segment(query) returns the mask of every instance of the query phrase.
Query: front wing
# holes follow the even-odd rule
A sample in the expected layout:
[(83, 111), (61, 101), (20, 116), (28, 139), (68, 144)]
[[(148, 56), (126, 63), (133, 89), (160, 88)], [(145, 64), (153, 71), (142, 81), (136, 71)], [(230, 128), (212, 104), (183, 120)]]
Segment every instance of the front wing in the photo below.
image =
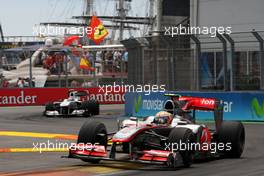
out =
[(68, 110), (63, 110), (59, 109), (61, 110), (46, 111), (44, 112), (46, 116), (62, 116), (69, 115), (74, 116), (83, 115), (85, 111), (86, 110), (74, 110), (71, 112)]
[(69, 155), (65, 157), (68, 158), (82, 159), (95, 160), (107, 160), (111, 161), (128, 162), (133, 162), (147, 164), (168, 165), (166, 166), (174, 167), (178, 166), (182, 164), (182, 158), (179, 152), (173, 153), (169, 151), (163, 150), (149, 150), (139, 151), (132, 153), (129, 154), (129, 158), (127, 159), (117, 158), (115, 154), (111, 154), (111, 150), (109, 153), (106, 149), (105, 146), (95, 145), (90, 145), (76, 144), (70, 148), (69, 151)]

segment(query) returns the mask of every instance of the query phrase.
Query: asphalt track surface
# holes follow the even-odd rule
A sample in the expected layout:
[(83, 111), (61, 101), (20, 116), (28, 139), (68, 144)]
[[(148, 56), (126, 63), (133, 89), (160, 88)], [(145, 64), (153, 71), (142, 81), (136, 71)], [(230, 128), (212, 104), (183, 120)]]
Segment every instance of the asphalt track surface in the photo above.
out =
[[(245, 124), (246, 132), (246, 144), (244, 152), (241, 159), (224, 159), (205, 162), (194, 163), (190, 168), (183, 168), (169, 169), (165, 167), (126, 163), (112, 162), (103, 162), (99, 164), (93, 164), (85, 163), (79, 160), (71, 159), (64, 159), (60, 157), (68, 152), (36, 152), (20, 151), (15, 149), (24, 149), (33, 148), (33, 144), (52, 142), (66, 142), (70, 143), (75, 141), (74, 138), (82, 124), (87, 120), (91, 121), (96, 120), (105, 123), (109, 132), (116, 130), (117, 126), (116, 119), (122, 115), (124, 109), (123, 105), (106, 105), (101, 107), (101, 115), (91, 118), (47, 118), (42, 116), (43, 107), (18, 107), (0, 108), (0, 175), (16, 176), (27, 175), (79, 175), (120, 175), (128, 176), (132, 175), (143, 176), (149, 175), (154, 176), (164, 175), (168, 176), (172, 175), (197, 176), (211, 175), (216, 176), (237, 176), (259, 176), (264, 175), (264, 124)], [(62, 134), (71, 135), (66, 137), (62, 135), (58, 137), (57, 133)], [(14, 151), (6, 151), (2, 149), (12, 148)], [(45, 135), (53, 135), (56, 137), (46, 138)], [(37, 136), (40, 132), (43, 137)]]

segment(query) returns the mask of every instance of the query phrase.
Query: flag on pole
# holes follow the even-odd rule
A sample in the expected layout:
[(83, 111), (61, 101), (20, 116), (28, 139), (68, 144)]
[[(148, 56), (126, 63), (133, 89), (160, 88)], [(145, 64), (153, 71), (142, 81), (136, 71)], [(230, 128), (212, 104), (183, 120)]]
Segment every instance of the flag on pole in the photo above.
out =
[(95, 68), (92, 67), (90, 62), (86, 59), (85, 58), (81, 58), (80, 63), (80, 68), (85, 70), (94, 71), (95, 71)]
[(78, 36), (68, 36), (70, 37), (66, 37), (64, 40), (63, 46), (64, 45), (65, 46), (69, 46), (73, 44), (75, 42), (79, 43), (78, 42), (78, 40), (81, 38)]
[(90, 27), (92, 30), (92, 32), (91, 32), (86, 36), (97, 44), (101, 43), (103, 40), (108, 34), (108, 30), (104, 27), (102, 22), (95, 16), (94, 17), (93, 15), (90, 23)]

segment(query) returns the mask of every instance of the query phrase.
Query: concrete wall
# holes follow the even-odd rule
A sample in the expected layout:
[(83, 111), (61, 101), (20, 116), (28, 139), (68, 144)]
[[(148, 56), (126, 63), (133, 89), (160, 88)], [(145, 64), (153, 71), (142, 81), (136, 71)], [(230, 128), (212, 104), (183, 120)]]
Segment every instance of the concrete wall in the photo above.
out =
[[(264, 30), (264, 0), (191, 0), (191, 18), (192, 24), (197, 23), (198, 26), (232, 26), (232, 32), (247, 32), (253, 29), (257, 30)], [(197, 19), (195, 19), (195, 14), (198, 14)], [(198, 13), (197, 10), (197, 1), (198, 3)]]

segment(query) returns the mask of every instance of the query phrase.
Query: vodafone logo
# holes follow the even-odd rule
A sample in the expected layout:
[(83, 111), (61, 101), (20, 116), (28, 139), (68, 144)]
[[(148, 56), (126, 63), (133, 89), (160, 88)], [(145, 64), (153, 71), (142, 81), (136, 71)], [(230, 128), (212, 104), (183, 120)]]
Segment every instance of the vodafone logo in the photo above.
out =
[(201, 102), (201, 104), (206, 105), (214, 105), (215, 103), (215, 101), (214, 100), (206, 99), (202, 99)]

